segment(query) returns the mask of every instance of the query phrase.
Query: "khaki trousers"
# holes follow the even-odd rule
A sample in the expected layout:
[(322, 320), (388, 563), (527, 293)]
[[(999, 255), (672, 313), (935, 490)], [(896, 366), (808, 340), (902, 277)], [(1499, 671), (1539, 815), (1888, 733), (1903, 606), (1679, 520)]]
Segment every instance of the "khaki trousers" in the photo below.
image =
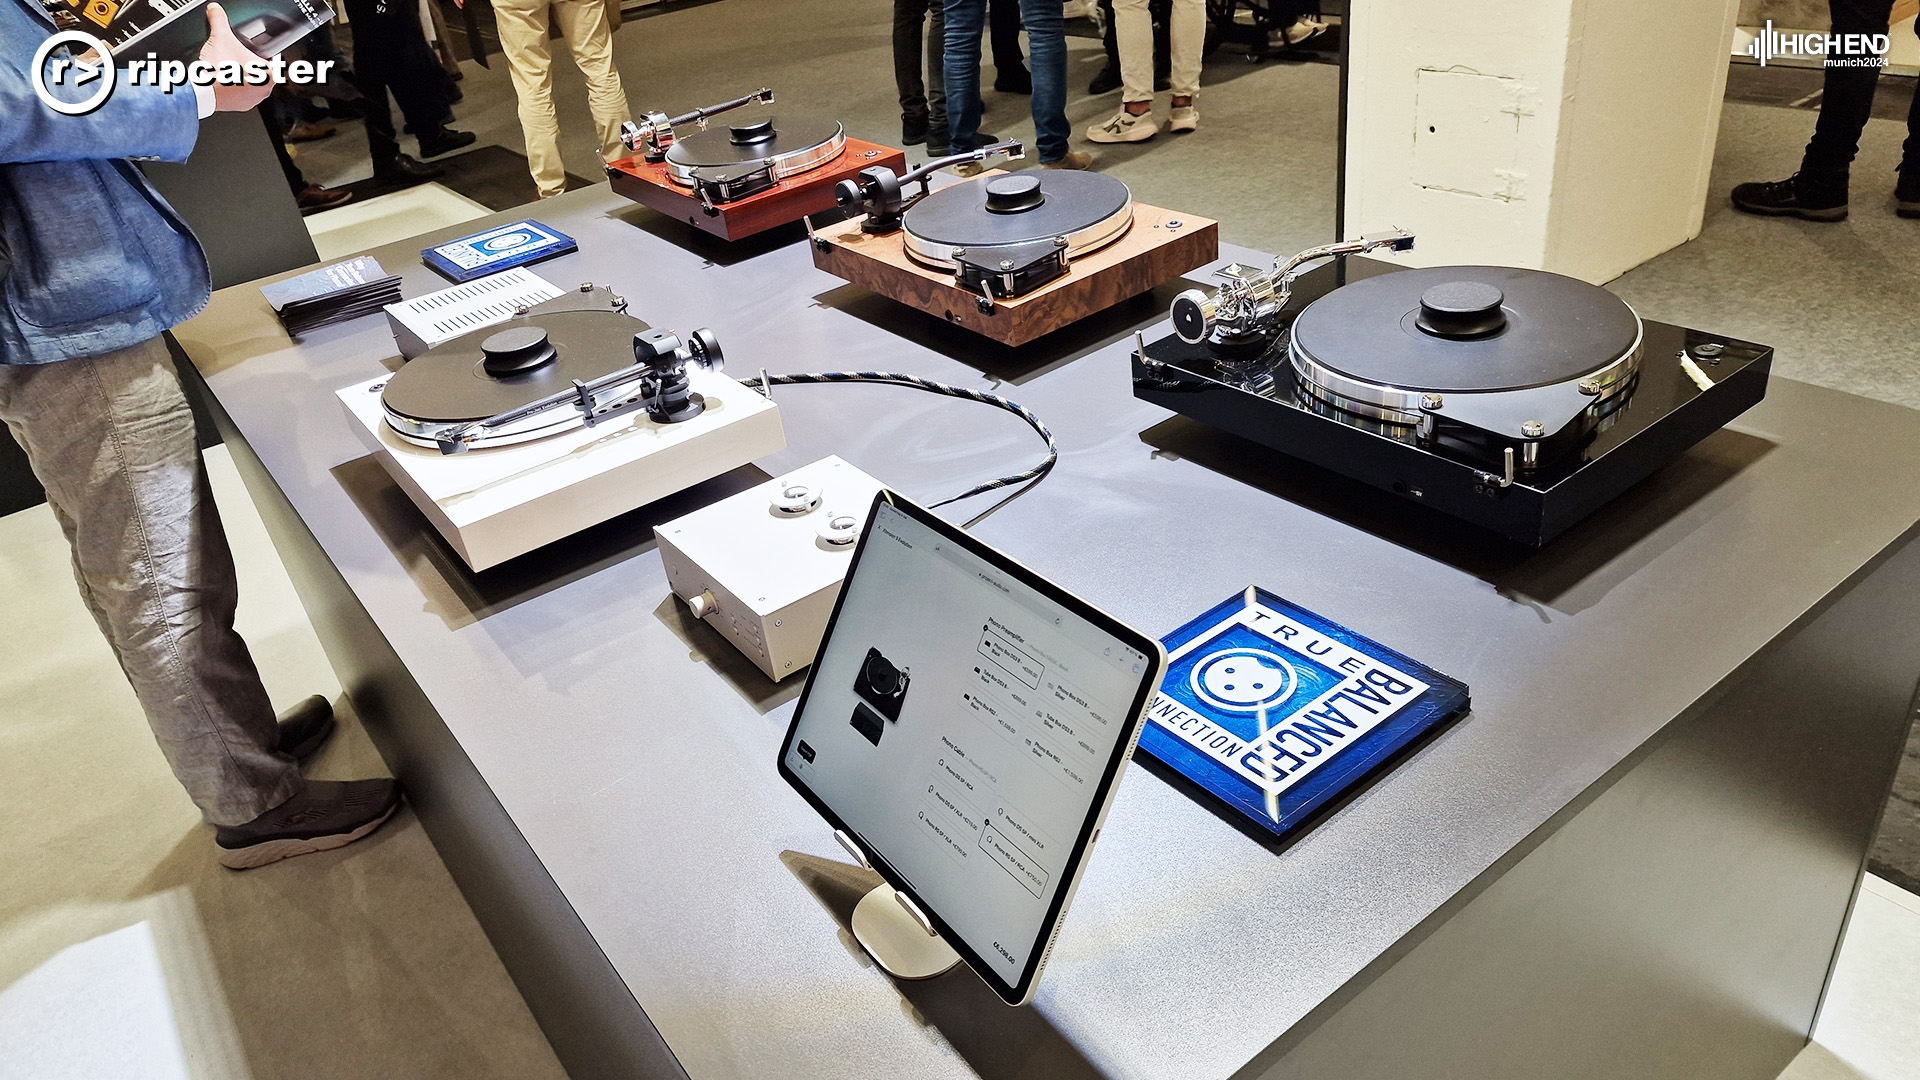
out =
[(304, 784), (294, 759), (276, 752), (277, 720), (247, 647), (232, 627), (238, 595), (234, 567), (196, 442), (194, 422), (165, 344), (156, 337), (140, 345), (95, 357), (24, 366), (0, 365), (0, 416), (25, 451), (72, 549), (74, 571), (83, 598), (120, 664), (176, 777), (210, 823), (242, 825), (292, 797)]
[(549, 19), (556, 21), (585, 80), (603, 161), (628, 156), (619, 138), (621, 126), (630, 119), (630, 110), (611, 52), (611, 32), (603, 0), (492, 0), (501, 44), (519, 101), (519, 113), (531, 171), (541, 198), (556, 196), (565, 190), (565, 172), (558, 147), (558, 127), (552, 97), (552, 65), (548, 37)]
[[(1123, 83), (1123, 102), (1154, 101), (1154, 46), (1148, 0), (1113, 0), (1113, 15)], [(1172, 0), (1169, 19), (1170, 85), (1174, 97), (1194, 97), (1199, 88), (1207, 19), (1205, 0)]]

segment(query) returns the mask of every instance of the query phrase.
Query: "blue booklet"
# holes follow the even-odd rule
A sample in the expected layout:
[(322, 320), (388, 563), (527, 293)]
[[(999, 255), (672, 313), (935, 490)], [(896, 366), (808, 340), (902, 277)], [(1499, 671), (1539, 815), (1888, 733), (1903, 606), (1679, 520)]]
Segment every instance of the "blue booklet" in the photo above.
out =
[(424, 263), (455, 282), (463, 282), (514, 267), (522, 266), (578, 250), (576, 242), (569, 236), (533, 220), (529, 219), (497, 227), (421, 251)]
[(1333, 800), (1382, 767), (1422, 734), (1465, 713), (1470, 703), (1466, 685), (1255, 587), (1251, 587), (1162, 638), (1170, 663), (1138, 745), (1279, 838), (1296, 831)]

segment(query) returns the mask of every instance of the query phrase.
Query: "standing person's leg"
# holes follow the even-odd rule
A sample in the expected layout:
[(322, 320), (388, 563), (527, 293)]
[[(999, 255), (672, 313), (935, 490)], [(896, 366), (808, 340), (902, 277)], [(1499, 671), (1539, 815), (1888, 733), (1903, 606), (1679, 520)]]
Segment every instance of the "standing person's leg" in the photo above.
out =
[[(1846, 186), (1851, 163), (1858, 151), (1858, 141), (1870, 116), (1880, 68), (1869, 66), (1842, 66), (1828, 63), (1824, 71), (1821, 105), (1813, 134), (1803, 156), (1801, 171), (1823, 182)], [(1834, 34), (1885, 34), (1889, 26), (1892, 0), (1830, 0)]]
[(1113, 0), (1113, 11), (1123, 87), (1122, 108), (1111, 117), (1087, 129), (1086, 136), (1090, 141), (1104, 143), (1139, 142), (1153, 137), (1158, 126), (1152, 112), (1154, 76), (1154, 34), (1148, 0)]
[(956, 152), (974, 149), (981, 119), (981, 102), (979, 92), (979, 73), (982, 31), (987, 0), (943, 0), (945, 21), (942, 66), (943, 84), (947, 99), (951, 148)]
[[(1846, 219), (1850, 168), (1871, 109), (1880, 68), (1833, 64), (1830, 59), (1824, 70), (1822, 98), (1814, 132), (1804, 152), (1799, 172), (1785, 181), (1738, 184), (1731, 193), (1735, 207), (1753, 213), (1794, 216), (1817, 221), (1837, 221)], [(1830, 0), (1833, 35), (1887, 33), (1893, 0)]]
[(1093, 96), (1099, 96), (1119, 88), (1122, 84), (1115, 17), (1113, 4), (1115, 0), (1097, 0), (1097, 5), (1102, 14), (1103, 36), (1103, 45), (1106, 56), (1106, 62), (1101, 71), (1097, 73), (1088, 86), (1088, 93)]
[[(892, 58), (901, 117), (904, 145), (916, 145), (927, 141), (931, 119), (927, 83), (923, 78), (922, 38), (929, 0), (893, 0)], [(928, 35), (925, 59), (930, 63), (945, 46), (938, 32)], [(934, 11), (940, 10), (935, 0)]]
[(1166, 89), (1170, 73), (1171, 8), (1173, 0), (1152, 0), (1149, 7), (1152, 20), (1154, 39), (1154, 84), (1156, 90)]
[(926, 139), (930, 155), (934, 157), (945, 156), (950, 153), (950, 125), (944, 75), (945, 14), (943, 4), (937, 0), (929, 5), (929, 25), (927, 29), (926, 68), (926, 91), (928, 111), (928, 133)]
[(989, 0), (989, 30), (991, 53), (996, 70), (995, 88), (998, 92), (1022, 94), (1031, 93), (1032, 85), (1020, 44), (1021, 16), (1017, 0)]
[(632, 118), (622, 81), (611, 54), (612, 29), (604, 0), (559, 0), (553, 6), (554, 18), (558, 22), (587, 85), (589, 105), (600, 146), (599, 151), (603, 162), (627, 156), (620, 137), (620, 128)]
[(393, 4), (384, 29), (394, 40), (394, 61), (388, 82), (405, 118), (407, 130), (416, 135), (422, 157), (435, 157), (473, 143), (477, 139), (472, 133), (456, 131), (448, 126), (454, 86), (440, 66), (424, 36), (417, 8), (398, 0), (388, 0)]
[(84, 597), (137, 697), (173, 772), (209, 822), (241, 826), (294, 797), (305, 786), (294, 759), (276, 751), (278, 732), (272, 708), (245, 644), (233, 629), (237, 591), (234, 568), (198, 451), (194, 422), (163, 342), (159, 338), (103, 356), (32, 366), (0, 366), (0, 413), (24, 449), (72, 548), (75, 574)]
[(1043, 165), (1060, 163), (1067, 158), (1070, 129), (1065, 113), (1066, 47), (1061, 3), (1057, 0), (1021, 0), (1022, 17), (1028, 34), (1029, 62), (1033, 85), (1032, 108), (1039, 159)]
[(492, 0), (502, 51), (506, 58), (518, 101), (518, 111), (531, 172), (541, 199), (561, 194), (565, 189), (565, 170), (559, 153), (557, 120), (552, 99), (552, 71), (548, 42), (549, 0)]
[(1205, 0), (1172, 0), (1169, 21), (1170, 88), (1172, 92), (1169, 131), (1194, 131), (1198, 124), (1197, 95), (1200, 85), (1207, 19)]

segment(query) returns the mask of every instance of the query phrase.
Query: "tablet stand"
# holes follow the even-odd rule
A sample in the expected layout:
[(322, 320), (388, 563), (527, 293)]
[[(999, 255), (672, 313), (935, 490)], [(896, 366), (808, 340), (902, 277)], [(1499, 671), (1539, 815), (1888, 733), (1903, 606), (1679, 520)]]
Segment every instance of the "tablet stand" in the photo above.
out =
[(915, 980), (931, 978), (950, 969), (959, 962), (959, 955), (913, 911), (892, 886), (882, 883), (861, 898), (852, 916), (852, 930), (855, 937), (883, 970), (900, 979)]

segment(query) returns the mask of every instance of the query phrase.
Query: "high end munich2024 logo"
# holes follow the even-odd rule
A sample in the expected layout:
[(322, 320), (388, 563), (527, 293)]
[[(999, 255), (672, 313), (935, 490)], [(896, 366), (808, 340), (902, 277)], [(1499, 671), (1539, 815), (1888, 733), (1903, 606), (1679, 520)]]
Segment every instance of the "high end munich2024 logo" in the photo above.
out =
[(1773, 60), (1783, 57), (1805, 58), (1820, 57), (1826, 67), (1884, 67), (1891, 42), (1890, 34), (1837, 34), (1813, 32), (1782, 33), (1775, 30), (1770, 19), (1748, 45), (1747, 55), (1754, 58), (1763, 67)]

